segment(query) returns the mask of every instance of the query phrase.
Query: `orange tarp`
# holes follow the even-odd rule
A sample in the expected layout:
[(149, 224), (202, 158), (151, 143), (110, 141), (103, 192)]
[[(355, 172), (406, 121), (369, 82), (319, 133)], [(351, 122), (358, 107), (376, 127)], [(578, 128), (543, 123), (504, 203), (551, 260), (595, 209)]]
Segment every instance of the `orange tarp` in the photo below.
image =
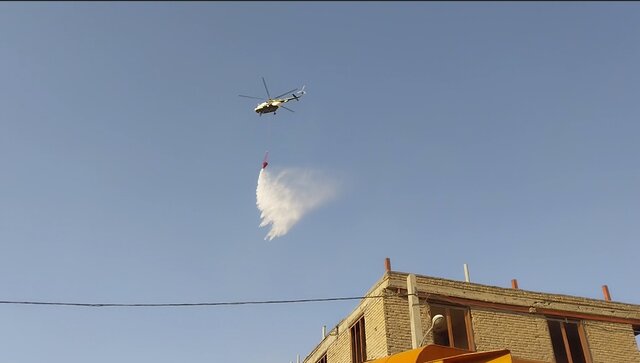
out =
[(509, 350), (499, 350), (483, 352), (470, 352), (465, 350), (435, 345), (428, 345), (428, 346), (403, 352), (383, 358), (377, 359), (366, 363), (526, 363), (534, 363), (536, 362), (522, 360), (512, 357)]

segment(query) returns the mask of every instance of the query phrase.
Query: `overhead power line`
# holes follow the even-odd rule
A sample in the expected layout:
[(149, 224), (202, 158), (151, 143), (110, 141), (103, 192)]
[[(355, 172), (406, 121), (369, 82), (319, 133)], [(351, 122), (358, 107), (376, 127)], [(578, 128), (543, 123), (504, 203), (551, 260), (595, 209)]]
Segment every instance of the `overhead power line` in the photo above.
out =
[(377, 295), (375, 296), (341, 297), (325, 298), (298, 299), (284, 300), (271, 300), (249, 301), (204, 302), (190, 303), (89, 303), (67, 302), (33, 301), (0, 301), (0, 304), (9, 305), (33, 305), (56, 306), (81, 307), (90, 307), (94, 308), (107, 307), (182, 307), (215, 306), (253, 305), (284, 304), (322, 302), (343, 301), (382, 298), (386, 296), (382, 295)]

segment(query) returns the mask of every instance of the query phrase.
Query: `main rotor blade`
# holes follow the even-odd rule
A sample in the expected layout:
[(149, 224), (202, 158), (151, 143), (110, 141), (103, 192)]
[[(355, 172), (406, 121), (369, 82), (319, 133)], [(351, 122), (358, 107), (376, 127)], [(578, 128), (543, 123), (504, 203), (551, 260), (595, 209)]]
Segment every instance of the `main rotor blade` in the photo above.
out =
[(293, 92), (297, 90), (297, 88), (296, 88), (294, 89), (293, 89), (289, 91), (283, 93), (275, 97), (275, 99), (276, 99), (285, 95)]
[(237, 96), (248, 98), (262, 100), (263, 100), (265, 99), (257, 97), (251, 96), (243, 95), (239, 95)]
[(267, 87), (266, 81), (265, 80), (263, 76), (262, 79), (262, 80), (266, 91), (269, 98), (270, 99), (272, 99), (269, 93), (269, 91)]
[(283, 108), (291, 112), (295, 112), (295, 111), (289, 108), (282, 105), (278, 106), (282, 108)]

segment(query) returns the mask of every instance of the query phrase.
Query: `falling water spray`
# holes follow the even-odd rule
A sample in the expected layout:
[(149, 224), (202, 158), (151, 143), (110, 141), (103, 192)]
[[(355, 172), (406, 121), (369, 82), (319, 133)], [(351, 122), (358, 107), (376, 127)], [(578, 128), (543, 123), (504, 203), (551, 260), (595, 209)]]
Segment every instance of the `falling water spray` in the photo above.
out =
[(257, 199), (256, 204), (261, 213), (261, 220), (260, 227), (265, 227), (270, 225), (270, 229), (264, 240), (270, 240), (285, 235), (308, 212), (320, 206), (336, 195), (336, 185), (315, 171), (311, 170), (289, 168), (272, 175), (264, 166), (259, 173), (256, 193)]

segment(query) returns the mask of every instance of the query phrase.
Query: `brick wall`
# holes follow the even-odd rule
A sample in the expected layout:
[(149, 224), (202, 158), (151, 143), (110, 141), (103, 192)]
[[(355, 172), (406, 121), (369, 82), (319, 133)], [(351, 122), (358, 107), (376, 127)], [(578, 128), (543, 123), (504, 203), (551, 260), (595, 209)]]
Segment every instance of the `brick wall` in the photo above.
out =
[(387, 328), (386, 338), (387, 342), (389, 355), (398, 353), (407, 350), (412, 349), (411, 340), (411, 330), (410, 323), (408, 299), (404, 297), (395, 296), (390, 294), (389, 296), (385, 298), (385, 321)]
[(516, 314), (512, 313), (486, 310), (471, 309), (472, 324), (475, 343), (477, 351), (483, 351), (503, 349), (509, 349), (513, 355), (519, 358), (550, 362), (554, 361), (553, 349), (550, 338), (546, 319), (540, 316)]
[[(380, 358), (388, 356), (387, 341), (387, 329), (385, 319), (385, 307), (384, 307), (386, 298), (375, 299), (370, 300), (364, 312), (367, 355), (367, 360)], [(373, 294), (383, 294), (385, 290), (379, 290)]]
[(630, 325), (612, 323), (589, 321), (583, 323), (583, 324), (592, 358), (593, 363), (640, 363), (640, 355), (632, 329)]
[[(351, 362), (350, 339), (349, 331), (347, 329), (346, 333), (344, 332), (340, 333), (336, 338), (333, 344), (331, 344), (326, 352), (327, 354), (327, 362)], [(322, 355), (318, 355), (316, 359), (311, 361), (313, 363), (317, 361)]]

